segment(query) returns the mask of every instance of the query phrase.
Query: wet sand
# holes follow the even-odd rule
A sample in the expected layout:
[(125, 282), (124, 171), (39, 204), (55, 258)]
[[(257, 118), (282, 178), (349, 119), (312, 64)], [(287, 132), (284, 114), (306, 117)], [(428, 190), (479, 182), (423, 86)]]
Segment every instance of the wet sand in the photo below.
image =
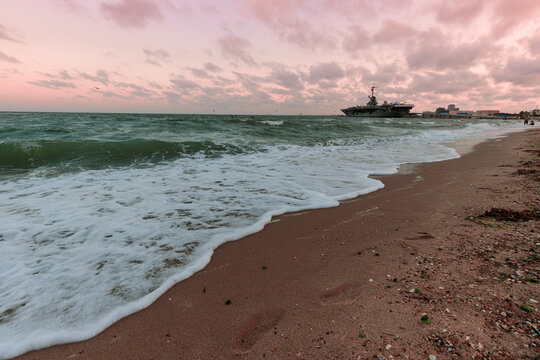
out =
[[(414, 171), (381, 178), (386, 188), (343, 203), (335, 208), (315, 210), (279, 216), (261, 232), (219, 247), (206, 268), (172, 288), (149, 307), (118, 322), (88, 341), (57, 346), (25, 354), (20, 359), (346, 359), (396, 358), (427, 359), (432, 354), (436, 359), (465, 358), (492, 359), (533, 358), (538, 355), (540, 328), (538, 312), (540, 269), (537, 258), (540, 241), (540, 220), (512, 222), (481, 215), (492, 208), (520, 211), (540, 208), (539, 155), (540, 131), (532, 129), (503, 139), (486, 141), (458, 159), (415, 166)], [(429, 321), (420, 320), (425, 312)]]

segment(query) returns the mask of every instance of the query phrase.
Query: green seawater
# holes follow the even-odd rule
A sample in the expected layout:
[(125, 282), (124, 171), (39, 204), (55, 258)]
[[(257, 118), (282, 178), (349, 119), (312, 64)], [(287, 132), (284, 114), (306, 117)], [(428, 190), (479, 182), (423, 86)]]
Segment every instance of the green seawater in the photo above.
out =
[(9, 174), (45, 167), (54, 173), (121, 166), (145, 166), (188, 156), (220, 157), (224, 154), (236, 154), (266, 151), (268, 146), (291, 145), (305, 146), (346, 145), (369, 141), (384, 142), (391, 138), (419, 134), (427, 130), (452, 130), (463, 129), (474, 121), (469, 120), (397, 119), (363, 119), (340, 116), (181, 115), (148, 114), (39, 113), (18, 113), (0, 112), (0, 173)]

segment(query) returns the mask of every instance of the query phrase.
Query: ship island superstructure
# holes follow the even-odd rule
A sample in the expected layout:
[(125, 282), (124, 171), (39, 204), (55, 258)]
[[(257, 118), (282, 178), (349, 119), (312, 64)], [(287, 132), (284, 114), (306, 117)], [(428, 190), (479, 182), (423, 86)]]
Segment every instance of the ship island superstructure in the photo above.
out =
[(402, 102), (390, 102), (384, 101), (380, 106), (378, 103), (374, 94), (375, 86), (371, 86), (371, 96), (368, 95), (369, 100), (366, 105), (358, 105), (340, 110), (347, 116), (360, 117), (402, 117), (408, 114), (415, 105)]

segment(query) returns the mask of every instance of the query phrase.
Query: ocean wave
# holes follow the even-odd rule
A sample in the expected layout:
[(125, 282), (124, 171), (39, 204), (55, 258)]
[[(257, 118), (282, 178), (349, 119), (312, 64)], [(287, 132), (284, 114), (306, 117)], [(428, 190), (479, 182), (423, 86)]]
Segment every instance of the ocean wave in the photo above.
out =
[(98, 169), (110, 166), (129, 165), (135, 162), (156, 162), (173, 160), (181, 157), (199, 154), (209, 157), (215, 157), (225, 154), (239, 154), (249, 151), (248, 147), (225, 143), (221, 144), (210, 141), (196, 141), (170, 142), (157, 140), (135, 139), (126, 141), (104, 141), (84, 140), (80, 141), (42, 140), (7, 142), (0, 143), (0, 169), (31, 169), (43, 166), (52, 165), (67, 164), (85, 169)]

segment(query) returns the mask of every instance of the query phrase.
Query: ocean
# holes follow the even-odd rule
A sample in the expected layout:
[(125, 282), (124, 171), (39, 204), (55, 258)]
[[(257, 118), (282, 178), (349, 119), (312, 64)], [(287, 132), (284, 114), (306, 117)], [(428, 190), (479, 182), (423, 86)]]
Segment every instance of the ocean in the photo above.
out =
[(275, 215), (298, 210), (337, 206), (340, 201), (383, 188), (382, 182), (369, 176), (395, 173), (402, 164), (438, 161), (460, 157), (452, 144), (464, 140), (495, 137), (518, 128), (516, 120), (435, 119), (411, 118), (400, 119), (350, 118), (339, 116), (282, 116), (51, 113), (0, 112), (0, 294), (0, 358), (9, 358), (30, 350), (91, 337), (119, 319), (147, 306), (174, 284), (190, 276), (208, 263), (215, 248), (221, 244), (261, 230)]

